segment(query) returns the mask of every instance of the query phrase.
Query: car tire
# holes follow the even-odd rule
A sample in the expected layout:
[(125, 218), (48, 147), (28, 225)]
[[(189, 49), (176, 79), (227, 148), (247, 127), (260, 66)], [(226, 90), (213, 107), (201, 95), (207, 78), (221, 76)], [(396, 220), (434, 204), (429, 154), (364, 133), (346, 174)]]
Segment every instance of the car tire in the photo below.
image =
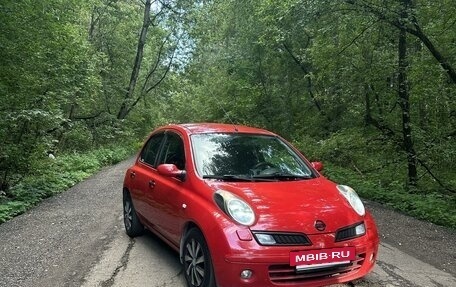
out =
[(188, 287), (215, 287), (215, 280), (210, 253), (203, 235), (197, 228), (191, 228), (187, 234), (184, 241), (183, 250), (184, 277), (185, 277)]
[(132, 237), (136, 237), (142, 235), (144, 232), (144, 227), (143, 225), (140, 221), (137, 215), (130, 195), (128, 192), (124, 192), (123, 201), (123, 208), (124, 222), (126, 233), (128, 236)]

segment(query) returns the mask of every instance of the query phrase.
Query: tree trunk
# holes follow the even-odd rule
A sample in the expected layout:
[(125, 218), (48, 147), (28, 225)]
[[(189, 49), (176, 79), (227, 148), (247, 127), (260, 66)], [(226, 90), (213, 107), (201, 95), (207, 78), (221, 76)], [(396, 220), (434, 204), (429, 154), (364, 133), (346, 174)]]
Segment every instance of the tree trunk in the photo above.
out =
[(410, 5), (410, 0), (402, 0), (401, 22), (402, 24), (399, 31), (398, 58), (398, 68), (399, 72), (398, 77), (398, 90), (399, 104), (401, 108), (402, 120), (403, 146), (407, 156), (408, 172), (407, 184), (410, 188), (416, 186), (417, 182), (417, 168), (416, 153), (414, 149), (414, 144), (412, 139), (412, 135), (409, 98), (409, 89), (407, 79), (407, 70), (408, 66), (407, 57), (407, 33), (405, 25), (409, 14), (408, 12)]
[(370, 124), (372, 117), (371, 108), (370, 89), (369, 84), (365, 83), (364, 86), (365, 105), (365, 109), (364, 122), (365, 126), (367, 126)]
[(98, 22), (99, 17), (95, 15), (96, 13), (96, 7), (94, 7), (92, 11), (91, 16), (90, 22), (88, 35), (89, 37), (89, 41), (92, 41), (94, 37), (94, 34), (95, 28)]
[(142, 61), (143, 57), (143, 52), (147, 34), (151, 22), (150, 20), (151, 0), (146, 0), (145, 5), (144, 12), (143, 23), (140, 35), (138, 42), (136, 55), (132, 72), (128, 88), (118, 113), (117, 119), (125, 119), (128, 114), (130, 110), (130, 102), (132, 99), (136, 85)]

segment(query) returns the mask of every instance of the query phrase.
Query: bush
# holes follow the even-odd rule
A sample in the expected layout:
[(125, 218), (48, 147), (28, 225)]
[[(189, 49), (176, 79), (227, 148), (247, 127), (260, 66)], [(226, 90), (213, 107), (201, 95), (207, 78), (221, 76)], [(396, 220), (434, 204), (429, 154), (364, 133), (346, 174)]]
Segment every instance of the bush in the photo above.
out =
[[(352, 186), (363, 198), (370, 199), (386, 205), (406, 214), (442, 225), (456, 228), (456, 195), (443, 190), (432, 178), (428, 177), (426, 171), (421, 170), (422, 176), (416, 188), (407, 190), (406, 185), (406, 173), (407, 169), (405, 155), (397, 150), (397, 146), (393, 145), (375, 133), (371, 133), (367, 130), (356, 128), (348, 128), (332, 134), (327, 138), (318, 141), (308, 136), (303, 136), (294, 141), (295, 145), (304, 152), (307, 157), (311, 160), (323, 161), (325, 167), (324, 174), (334, 181)], [(451, 187), (456, 185), (454, 176), (445, 176), (444, 172), (453, 170), (444, 166), (438, 172), (439, 176), (446, 179), (446, 184)]]
[(34, 173), (24, 178), (17, 184), (11, 188), (10, 192), (15, 198), (0, 197), (0, 224), (15, 216), (24, 212), (29, 208), (37, 204), (43, 199), (63, 191), (88, 177), (100, 169), (101, 167), (117, 163), (133, 154), (137, 147), (136, 143), (132, 143), (113, 147), (104, 147), (84, 153), (72, 153), (60, 155), (54, 160), (47, 158), (40, 163), (36, 168)]
[(330, 164), (327, 164), (325, 168), (325, 174), (332, 180), (340, 183), (349, 185), (354, 188), (361, 197), (382, 203), (401, 212), (423, 220), (429, 221), (439, 225), (456, 228), (456, 210), (454, 207), (456, 204), (456, 196), (442, 193), (437, 191), (430, 192), (425, 194), (421, 193), (413, 194), (406, 192), (404, 187), (399, 180), (392, 180), (386, 185), (366, 175), (363, 176), (350, 169)]

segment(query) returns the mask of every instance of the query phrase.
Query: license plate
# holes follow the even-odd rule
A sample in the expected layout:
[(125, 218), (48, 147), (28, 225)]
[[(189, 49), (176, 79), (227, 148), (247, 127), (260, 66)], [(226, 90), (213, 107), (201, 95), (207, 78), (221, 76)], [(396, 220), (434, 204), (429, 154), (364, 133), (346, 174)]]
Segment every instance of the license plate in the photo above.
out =
[(341, 248), (322, 249), (316, 250), (298, 251), (290, 252), (290, 266), (311, 265), (317, 264), (334, 263), (343, 263), (349, 261), (355, 260), (356, 256), (356, 247), (339, 247)]

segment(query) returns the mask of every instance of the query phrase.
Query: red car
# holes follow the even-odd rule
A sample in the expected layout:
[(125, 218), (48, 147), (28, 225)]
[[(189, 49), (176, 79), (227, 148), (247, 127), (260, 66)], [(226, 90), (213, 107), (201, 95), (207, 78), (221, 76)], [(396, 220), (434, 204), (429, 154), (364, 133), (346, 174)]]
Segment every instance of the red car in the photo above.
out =
[(350, 281), (364, 276), (373, 269), (377, 256), (379, 240), (377, 229), (371, 214), (366, 211), (362, 202), (354, 190), (347, 186), (333, 183), (320, 174), (323, 165), (318, 162), (309, 162), (296, 148), (276, 134), (260, 129), (237, 125), (223, 124), (184, 124), (163, 126), (154, 131), (147, 140), (132, 167), (126, 171), (123, 190), (124, 221), (127, 234), (132, 237), (141, 235), (146, 228), (154, 233), (179, 253), (188, 286), (218, 287), (319, 286)]

